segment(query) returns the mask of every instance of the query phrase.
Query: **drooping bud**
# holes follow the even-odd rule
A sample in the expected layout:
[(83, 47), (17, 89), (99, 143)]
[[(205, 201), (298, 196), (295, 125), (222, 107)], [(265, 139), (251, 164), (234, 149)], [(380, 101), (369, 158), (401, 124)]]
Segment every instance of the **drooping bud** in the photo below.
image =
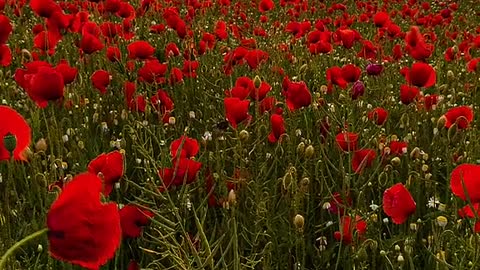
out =
[(383, 70), (383, 65), (379, 64), (375, 64), (371, 63), (367, 65), (366, 70), (368, 75), (370, 75), (375, 76), (380, 75)]
[(262, 81), (260, 77), (257, 75), (253, 78), (255, 79), (253, 80), (255, 88), (257, 88), (258, 89), (261, 85)]
[(311, 158), (313, 157), (315, 153), (315, 149), (314, 149), (313, 145), (309, 145), (305, 150), (305, 157), (307, 158)]
[(239, 137), (240, 141), (244, 142), (248, 140), (249, 138), (249, 132), (247, 130), (243, 130), (239, 133)]
[(43, 151), (44, 153), (47, 149), (47, 144), (45, 139), (43, 138), (42, 138), (38, 140), (35, 145), (35, 151), (38, 152)]

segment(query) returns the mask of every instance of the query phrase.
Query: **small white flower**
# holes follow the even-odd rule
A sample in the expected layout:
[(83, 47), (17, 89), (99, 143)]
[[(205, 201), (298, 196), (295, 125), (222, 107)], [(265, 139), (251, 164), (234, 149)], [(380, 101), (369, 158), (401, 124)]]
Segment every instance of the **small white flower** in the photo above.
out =
[(437, 208), (437, 207), (440, 203), (440, 201), (434, 197), (430, 197), (428, 203), (427, 202), (427, 207), (432, 208)]
[(373, 200), (370, 206), (370, 208), (373, 210), (371, 211), (376, 211), (379, 207), (379, 206), (373, 203)]

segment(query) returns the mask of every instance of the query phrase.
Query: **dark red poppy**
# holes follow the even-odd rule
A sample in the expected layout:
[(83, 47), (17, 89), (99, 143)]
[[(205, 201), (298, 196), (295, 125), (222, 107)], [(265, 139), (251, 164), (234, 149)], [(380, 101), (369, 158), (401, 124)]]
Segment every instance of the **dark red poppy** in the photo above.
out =
[(270, 133), (268, 137), (269, 142), (271, 143), (275, 143), (280, 139), (281, 135), (285, 134), (286, 132), (284, 120), (282, 115), (280, 114), (275, 113), (271, 115), (270, 119), (272, 131)]
[(75, 176), (72, 181), (67, 184), (56, 200), (52, 205), (47, 215), (47, 220), (49, 247), (50, 255), (56, 259), (79, 265), (88, 269), (98, 269), (110, 259), (114, 256), (117, 249), (120, 245), (121, 239), (121, 229), (119, 212), (115, 203), (110, 203), (102, 204), (100, 196), (102, 185), (101, 180), (96, 175), (89, 173), (85, 173)]
[(469, 106), (457, 106), (459, 107), (452, 108), (445, 113), (444, 116), (446, 121), (445, 123), (445, 127), (449, 129), (452, 125), (456, 123), (458, 128), (460, 129), (464, 129), (468, 127), (473, 120), (474, 116), (473, 109)]
[(13, 29), (13, 28), (8, 17), (4, 15), (0, 14), (0, 45), (6, 43)]
[(10, 48), (5, 44), (0, 44), (0, 66), (5, 67), (7, 67), (11, 65), (12, 60), (12, 56)]
[(393, 222), (396, 224), (401, 224), (405, 222), (411, 214), (415, 212), (416, 208), (416, 204), (412, 196), (402, 183), (398, 183), (385, 190), (383, 197), (383, 209), (386, 215), (392, 218)]
[(414, 86), (420, 87), (424, 87), (428, 88), (436, 84), (436, 73), (434, 69), (429, 64), (421, 62), (415, 62), (412, 66), (406, 73), (406, 79), (408, 83)]
[(420, 90), (416, 87), (415, 86), (401, 85), (400, 90), (400, 99), (403, 104), (407, 105), (413, 102), (420, 94)]
[(111, 75), (105, 70), (98, 70), (93, 73), (91, 77), (91, 81), (93, 85), (100, 93), (105, 94), (107, 91), (107, 87), (109, 86), (111, 79)]
[[(452, 193), (461, 199), (465, 201), (471, 200), (469, 202), (475, 203), (480, 202), (480, 165), (470, 164), (462, 164), (453, 169), (451, 175), (450, 186)], [(466, 190), (467, 194), (464, 194)], [(466, 197), (468, 193), (468, 198)]]
[(121, 224), (122, 234), (124, 238), (135, 238), (140, 237), (144, 226), (150, 225), (151, 219), (154, 215), (152, 212), (132, 204), (128, 204), (123, 207), (119, 210), (120, 220)]
[(151, 58), (155, 52), (155, 48), (147, 41), (139, 40), (140, 41), (135, 41), (131, 43), (127, 46), (128, 54), (128, 58), (133, 59), (142, 59), (142, 60)]
[(360, 237), (366, 233), (367, 225), (366, 221), (364, 221), (361, 217), (357, 215), (354, 219), (347, 215), (346, 215), (341, 218), (340, 225), (340, 231), (334, 232), (334, 237), (337, 241), (341, 241), (345, 244), (348, 245), (352, 243), (354, 239), (354, 235), (356, 232), (357, 237)]
[(383, 125), (386, 121), (388, 117), (388, 111), (385, 109), (380, 107), (376, 107), (378, 108), (375, 108), (368, 113), (368, 118), (376, 124), (379, 125)]
[(282, 84), (282, 95), (285, 97), (287, 106), (290, 111), (294, 111), (303, 107), (307, 107), (311, 104), (312, 98), (311, 94), (305, 82), (301, 81), (302, 82), (291, 82), (288, 77), (284, 77)]
[(160, 169), (158, 173), (160, 178), (163, 182), (164, 186), (160, 186), (160, 190), (164, 190), (165, 186), (168, 190), (168, 188), (172, 186), (178, 186), (184, 184), (188, 184), (192, 183), (196, 180), (197, 174), (202, 167), (202, 163), (191, 159), (185, 158), (179, 158), (181, 159), (174, 160), (172, 168), (166, 168)]
[(78, 73), (78, 69), (70, 66), (66, 60), (64, 59), (59, 62), (59, 63), (55, 68), (55, 70), (61, 74), (65, 85), (72, 83), (75, 79)]
[(358, 139), (358, 135), (357, 133), (347, 132), (342, 132), (336, 135), (336, 141), (341, 150), (346, 151), (344, 152), (354, 151), (357, 149)]
[(127, 270), (141, 270), (140, 266), (139, 265), (136, 261), (131, 260), (128, 265)]
[(352, 168), (355, 173), (360, 174), (361, 174), (364, 169), (372, 166), (373, 162), (377, 155), (374, 149), (362, 149), (354, 152), (351, 163)]
[(36, 73), (32, 76), (30, 78), (28, 85), (27, 92), (31, 99), (36, 102), (39, 107), (44, 108), (48, 105), (48, 101), (52, 101), (57, 100), (63, 98), (64, 90), (64, 84), (62, 75), (54, 69), (50, 67), (40, 67)]
[(246, 120), (248, 121), (252, 118), (251, 117), (248, 112), (249, 110), (250, 101), (246, 100), (242, 100), (238, 98), (234, 97), (226, 97), (228, 98), (224, 98), (224, 104), (226, 117), (228, 121), (229, 121), (233, 128), (237, 128), (238, 124)]
[(31, 128), (22, 115), (21, 115), (13, 109), (7, 106), (0, 105), (0, 115), (3, 120), (0, 126), (0, 160), (11, 160), (10, 152), (6, 149), (5, 144), (5, 136), (13, 136), (16, 142), (15, 147), (13, 151), (13, 158), (16, 160), (27, 160), (26, 154), (25, 152), (30, 144), (31, 140)]
[(199, 151), (199, 145), (197, 140), (195, 139), (190, 138), (186, 136), (182, 135), (180, 138), (173, 141), (170, 146), (170, 151), (171, 157), (175, 159), (178, 158), (191, 158), (197, 155)]
[(108, 196), (111, 192), (115, 183), (118, 182), (123, 175), (124, 171), (124, 158), (122, 154), (118, 151), (114, 151), (107, 153), (103, 153), (98, 156), (94, 159), (88, 164), (88, 171), (91, 173), (97, 174), (101, 173), (101, 178), (103, 181), (103, 195)]

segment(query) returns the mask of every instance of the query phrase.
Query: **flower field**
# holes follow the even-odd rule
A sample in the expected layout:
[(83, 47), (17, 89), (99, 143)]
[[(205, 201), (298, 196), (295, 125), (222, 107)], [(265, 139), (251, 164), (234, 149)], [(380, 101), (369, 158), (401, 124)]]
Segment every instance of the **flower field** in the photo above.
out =
[(480, 269), (480, 135), (478, 115), (480, 99), (480, 9), (474, 0), (386, 0), (382, 1), (264, 0), (93, 0), (89, 1), (21, 0), (0, 0), (0, 257), (0, 269), (108, 269), (112, 270), (167, 269)]

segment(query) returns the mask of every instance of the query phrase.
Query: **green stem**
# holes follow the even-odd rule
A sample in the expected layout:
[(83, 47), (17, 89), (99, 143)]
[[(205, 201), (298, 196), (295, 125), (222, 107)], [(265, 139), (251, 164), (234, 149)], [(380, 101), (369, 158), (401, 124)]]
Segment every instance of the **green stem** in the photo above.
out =
[(45, 228), (32, 234), (24, 238), (16, 243), (10, 248), (7, 250), (5, 254), (1, 257), (0, 262), (0, 270), (4, 270), (8, 259), (17, 249), (29, 241), (42, 235), (48, 231), (48, 228)]

